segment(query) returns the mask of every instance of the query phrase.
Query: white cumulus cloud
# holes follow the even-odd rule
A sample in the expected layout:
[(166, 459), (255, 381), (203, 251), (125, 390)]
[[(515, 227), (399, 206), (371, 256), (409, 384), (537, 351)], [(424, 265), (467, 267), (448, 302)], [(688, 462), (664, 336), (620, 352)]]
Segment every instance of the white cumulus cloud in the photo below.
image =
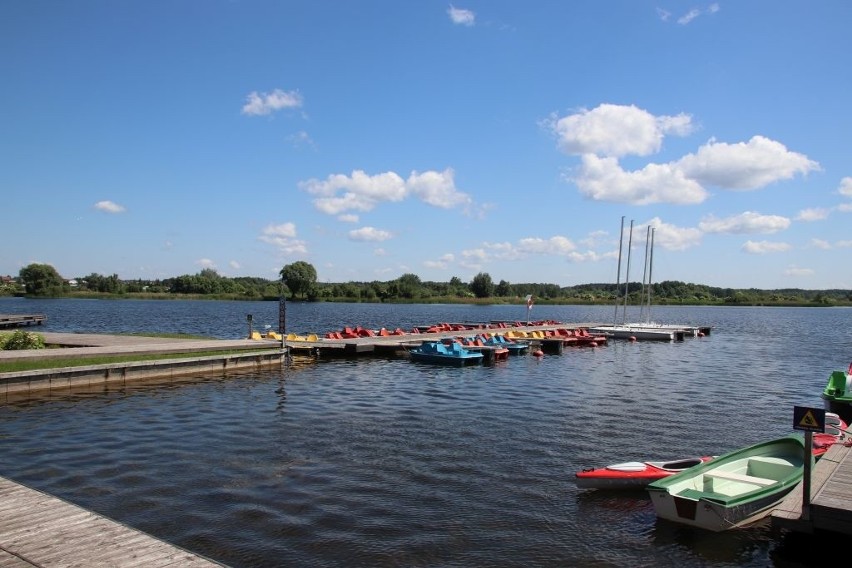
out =
[(779, 180), (792, 178), (795, 174), (805, 174), (814, 170), (819, 170), (819, 165), (802, 154), (789, 151), (783, 144), (761, 136), (754, 136), (746, 143), (730, 144), (712, 141), (701, 147), (697, 153), (685, 156), (677, 162), (677, 166), (686, 176), (703, 184), (709, 184), (729, 189), (742, 190), (750, 190), (760, 188)]
[(447, 209), (462, 205), (467, 205), (472, 202), (471, 198), (466, 194), (457, 190), (454, 180), (454, 170), (447, 169), (442, 172), (430, 171), (421, 173), (413, 172), (406, 181), (406, 185), (410, 192), (426, 203), (434, 206)]
[(632, 105), (602, 104), (591, 110), (586, 110), (551, 121), (550, 126), (557, 136), (559, 145), (563, 152), (573, 155), (592, 154), (616, 157), (631, 155), (645, 156), (659, 151), (665, 134), (684, 136), (690, 133), (693, 128), (691, 117), (685, 114), (657, 117), (647, 111)]
[(583, 155), (579, 174), (573, 180), (582, 194), (594, 200), (643, 205), (656, 203), (697, 204), (703, 202), (707, 196), (707, 192), (699, 183), (684, 176), (683, 172), (666, 164), (648, 164), (643, 169), (634, 171), (624, 171), (615, 158), (601, 158), (592, 154)]
[(279, 110), (293, 108), (298, 108), (302, 106), (303, 102), (302, 96), (296, 91), (292, 91), (286, 92), (276, 88), (272, 93), (265, 93), (251, 92), (247, 97), (247, 101), (242, 108), (242, 114), (253, 116), (267, 115)]
[(359, 241), (381, 242), (392, 238), (392, 234), (388, 231), (377, 229), (373, 227), (366, 226), (359, 229), (352, 230), (348, 233), (350, 240)]
[(105, 200), (97, 202), (94, 206), (96, 210), (97, 209), (109, 213), (120, 213), (125, 212), (126, 208), (112, 201)]
[(471, 197), (455, 188), (453, 169), (447, 169), (441, 172), (427, 171), (422, 173), (412, 172), (407, 180), (394, 172), (387, 172), (370, 176), (362, 170), (354, 170), (351, 175), (333, 174), (324, 180), (310, 179), (299, 183), (299, 187), (311, 194), (319, 196), (313, 202), (315, 207), (322, 212), (332, 215), (340, 215), (350, 211), (370, 211), (381, 202), (399, 202), (413, 195), (426, 203), (441, 208), (449, 208), (472, 203)]
[(797, 267), (798, 266), (789, 266), (783, 273), (788, 276), (801, 277), (810, 276), (814, 274), (814, 270), (813, 269)]
[(257, 239), (261, 241), (274, 246), (281, 252), (285, 254), (292, 255), (306, 254), (307, 250), (306, 243), (296, 238), (297, 234), (295, 225), (290, 222), (277, 225), (269, 225), (263, 229), (262, 233)]
[(744, 252), (752, 254), (763, 254), (781, 252), (789, 251), (791, 247), (789, 244), (780, 242), (760, 241), (752, 241), (750, 240), (745, 242), (740, 249)]
[(475, 23), (475, 14), (472, 10), (457, 8), (451, 5), (447, 12), (452, 22), (458, 25), (473, 26)]
[(700, 16), (707, 14), (714, 14), (720, 10), (719, 3), (713, 3), (705, 9), (695, 8), (692, 9), (677, 19), (677, 23), (681, 25), (687, 25)]
[(440, 258), (433, 260), (427, 260), (423, 262), (423, 266), (428, 268), (441, 269), (445, 269), (449, 267), (451, 263), (455, 260), (455, 256), (451, 253), (443, 254)]
[[(667, 163), (649, 163), (632, 171), (626, 170), (618, 161), (625, 156), (646, 156), (660, 152), (665, 136), (687, 136), (697, 128), (687, 113), (657, 116), (633, 105), (602, 104), (591, 110), (585, 110), (559, 118), (552, 117), (543, 123), (556, 135), (559, 147), (565, 154), (581, 156), (581, 164), (567, 180), (574, 183), (582, 194), (593, 200), (643, 205), (659, 203), (684, 204), (700, 204), (709, 196), (706, 185), (735, 190), (754, 190), (779, 181), (820, 169), (819, 164), (803, 155), (789, 150), (781, 143), (762, 136), (755, 136), (746, 142), (727, 144), (712, 139), (692, 153)], [(852, 195), (852, 180), (848, 188), (841, 186)]]
[(523, 254), (542, 254), (559, 256), (563, 256), (577, 249), (572, 241), (563, 236), (554, 236), (547, 239), (537, 238), (524, 238), (519, 240), (515, 250)]
[(765, 215), (748, 211), (741, 214), (722, 219), (712, 216), (708, 216), (699, 223), (699, 228), (706, 233), (747, 234), (772, 234), (787, 229), (791, 222), (788, 218), (775, 215)]
[(828, 217), (830, 210), (823, 208), (808, 208), (800, 211), (795, 220), (808, 222), (822, 220)]
[(647, 222), (638, 226), (634, 227), (634, 235), (639, 234), (645, 234), (647, 238), (647, 226), (653, 227), (653, 239), (654, 247), (659, 247), (666, 250), (679, 251), (688, 249), (701, 244), (702, 235), (702, 231), (696, 228), (681, 227), (668, 223), (663, 222), (659, 217), (655, 217)]

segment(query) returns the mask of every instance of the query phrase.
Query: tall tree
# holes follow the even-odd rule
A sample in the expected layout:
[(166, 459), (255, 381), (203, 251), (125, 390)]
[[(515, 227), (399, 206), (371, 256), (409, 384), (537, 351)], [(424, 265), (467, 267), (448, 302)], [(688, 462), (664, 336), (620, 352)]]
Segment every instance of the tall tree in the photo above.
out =
[(492, 278), (488, 273), (480, 272), (471, 280), (470, 289), (477, 298), (486, 298), (494, 296), (494, 286)]
[(317, 272), (313, 265), (304, 261), (297, 261), (291, 264), (285, 265), (279, 273), (293, 297), (300, 295), (304, 298), (308, 295), (315, 286), (317, 281)]
[(406, 273), (399, 277), (397, 281), (400, 296), (409, 299), (417, 298), (421, 296), (421, 289), (422, 283), (420, 279), (416, 274), (410, 273)]
[(50, 296), (61, 295), (65, 288), (65, 282), (52, 265), (33, 263), (21, 269), (19, 273), (19, 277), (25, 286), (26, 294), (36, 296)]
[(56, 296), (61, 294), (65, 289), (65, 282), (54, 267), (48, 264), (40, 264), (34, 263), (22, 268), (19, 275), (26, 288), (27, 294), (34, 296)]
[(505, 280), (501, 280), (497, 285), (495, 289), (495, 294), (499, 297), (507, 297), (511, 295), (511, 286), (509, 282)]

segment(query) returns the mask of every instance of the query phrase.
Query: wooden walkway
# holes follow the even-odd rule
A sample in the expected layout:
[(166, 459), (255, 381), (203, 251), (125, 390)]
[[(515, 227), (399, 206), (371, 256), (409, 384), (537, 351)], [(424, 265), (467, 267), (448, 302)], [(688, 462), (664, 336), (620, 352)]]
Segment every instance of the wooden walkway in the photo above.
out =
[(7, 328), (27, 326), (35, 324), (36, 325), (40, 325), (47, 319), (45, 315), (41, 314), (0, 314), (0, 328)]
[(836, 442), (819, 460), (813, 470), (811, 477), (810, 506), (803, 516), (803, 483), (799, 484), (771, 514), (772, 526), (810, 534), (819, 531), (828, 531), (852, 535), (852, 448)]
[(224, 565), (163, 541), (60, 499), (0, 477), (0, 568), (102, 567), (119, 568), (144, 567), (220, 567)]
[(204, 353), (212, 351), (273, 349), (281, 345), (270, 341), (262, 342), (246, 339), (227, 340), (211, 339), (191, 339), (99, 334), (48, 332), (37, 332), (44, 337), (46, 345), (59, 346), (67, 349), (20, 350), (0, 351), (0, 361), (14, 361), (32, 359), (61, 358), (112, 355), (187, 353)]

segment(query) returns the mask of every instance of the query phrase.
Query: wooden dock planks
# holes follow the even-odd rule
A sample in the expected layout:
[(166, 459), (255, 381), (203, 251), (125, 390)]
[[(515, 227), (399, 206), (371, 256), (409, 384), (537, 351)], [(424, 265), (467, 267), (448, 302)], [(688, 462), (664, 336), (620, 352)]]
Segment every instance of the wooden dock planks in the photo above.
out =
[(139, 566), (152, 567), (221, 567), (225, 565), (195, 554), (65, 501), (0, 477), (0, 568), (37, 566), (45, 568), (74, 566), (127, 568)]
[(771, 515), (772, 525), (804, 533), (812, 533), (816, 530), (829, 531), (846, 534), (852, 534), (852, 449), (842, 443), (836, 443), (821, 457), (812, 471), (809, 514), (802, 518), (803, 498), (803, 484), (801, 483), (774, 509)]
[(41, 314), (0, 314), (0, 329), (11, 328), (33, 325), (40, 325), (47, 319), (45, 315)]

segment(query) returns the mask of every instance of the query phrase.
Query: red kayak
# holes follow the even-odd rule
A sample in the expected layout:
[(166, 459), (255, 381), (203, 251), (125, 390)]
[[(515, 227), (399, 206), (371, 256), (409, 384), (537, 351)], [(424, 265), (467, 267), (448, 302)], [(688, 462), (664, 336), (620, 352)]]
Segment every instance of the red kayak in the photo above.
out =
[(703, 456), (664, 461), (636, 461), (614, 464), (597, 469), (589, 468), (575, 474), (577, 488), (588, 489), (635, 489), (640, 490), (653, 481), (673, 474), (710, 460), (714, 456)]

